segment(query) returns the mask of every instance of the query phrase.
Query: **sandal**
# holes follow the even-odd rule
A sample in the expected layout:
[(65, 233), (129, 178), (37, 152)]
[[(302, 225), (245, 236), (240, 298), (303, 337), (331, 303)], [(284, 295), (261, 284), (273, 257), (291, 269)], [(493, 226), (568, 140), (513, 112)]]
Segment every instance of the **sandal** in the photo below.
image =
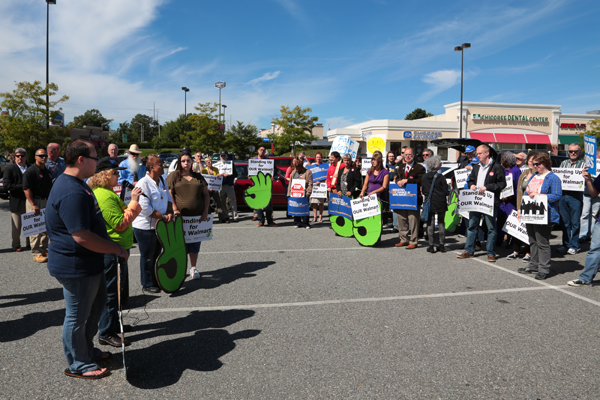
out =
[(318, 222), (321, 223), (323, 222), (322, 217), (323, 216), (320, 216)]
[[(65, 375), (78, 378), (94, 380), (95, 379), (100, 379), (110, 375), (111, 373), (108, 369), (104, 368), (99, 368), (95, 370), (91, 371), (88, 371), (84, 373), (82, 372), (71, 372), (69, 368), (68, 368), (64, 370)], [(83, 374), (87, 374), (91, 372), (96, 372), (96, 371), (100, 372), (100, 373), (93, 375), (85, 375)]]

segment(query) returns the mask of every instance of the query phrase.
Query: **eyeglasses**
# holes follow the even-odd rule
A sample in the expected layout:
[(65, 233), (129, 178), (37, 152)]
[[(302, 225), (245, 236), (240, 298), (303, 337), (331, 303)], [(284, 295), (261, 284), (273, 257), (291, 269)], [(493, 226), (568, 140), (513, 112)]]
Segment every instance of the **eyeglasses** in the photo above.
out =
[(569, 153), (579, 153), (579, 150), (568, 150)]
[(97, 157), (87, 156), (83, 156), (84, 158), (88, 158), (97, 161), (95, 162), (99, 162), (99, 158)]
[(19, 158), (26, 157), (26, 155), (15, 155), (15, 158)]
[(424, 159), (425, 157), (429, 157), (431, 155), (427, 154), (423, 154)]
[(404, 156), (407, 157), (413, 157), (413, 154), (409, 153), (405, 153)]
[(534, 168), (535, 167), (537, 167), (543, 164), (541, 163), (533, 163)]
[(46, 154), (38, 154), (34, 156), (42, 158), (46, 158), (49, 156)]

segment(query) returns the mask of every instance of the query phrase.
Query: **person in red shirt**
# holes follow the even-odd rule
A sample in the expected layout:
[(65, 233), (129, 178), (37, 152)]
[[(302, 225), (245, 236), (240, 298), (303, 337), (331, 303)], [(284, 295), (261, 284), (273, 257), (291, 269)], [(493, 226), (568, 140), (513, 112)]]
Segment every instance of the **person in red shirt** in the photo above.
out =
[(332, 192), (332, 189), (336, 189), (337, 176), (341, 162), (340, 157), (341, 159), (340, 155), (336, 150), (330, 154), (329, 159), (330, 166), (327, 173), (326, 183), (328, 192)]

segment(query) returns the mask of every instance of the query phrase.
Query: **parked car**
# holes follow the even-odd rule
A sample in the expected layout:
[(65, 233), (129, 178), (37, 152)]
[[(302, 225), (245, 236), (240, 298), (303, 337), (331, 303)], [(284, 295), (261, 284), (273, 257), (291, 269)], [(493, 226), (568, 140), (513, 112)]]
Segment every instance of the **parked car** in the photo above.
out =
[[(287, 186), (285, 183), (285, 175), (287, 168), (277, 167), (276, 166), (273, 178), (273, 185), (272, 204), (274, 205), (287, 206), (287, 198), (286, 200)], [(252, 181), (248, 176), (248, 163), (243, 163), (237, 164), (236, 162), (235, 166), (238, 176), (238, 177), (234, 186), (235, 193), (238, 206), (246, 206), (244, 199), (245, 190), (252, 185)]]
[(178, 154), (170, 153), (161, 153), (157, 156), (162, 160), (164, 161), (168, 158), (173, 157), (177, 158), (178, 156)]
[(6, 156), (0, 155), (0, 175), (4, 175), (3, 174), (6, 168), (10, 163), (10, 162)]
[[(213, 164), (216, 162), (220, 161), (220, 153), (214, 153), (211, 157)], [(228, 153), (227, 159), (230, 161), (235, 161), (236, 159), (235, 153)]]
[(9, 199), (9, 195), (8, 190), (4, 187), (3, 182), (3, 178), (0, 178), (0, 199), (7, 200)]

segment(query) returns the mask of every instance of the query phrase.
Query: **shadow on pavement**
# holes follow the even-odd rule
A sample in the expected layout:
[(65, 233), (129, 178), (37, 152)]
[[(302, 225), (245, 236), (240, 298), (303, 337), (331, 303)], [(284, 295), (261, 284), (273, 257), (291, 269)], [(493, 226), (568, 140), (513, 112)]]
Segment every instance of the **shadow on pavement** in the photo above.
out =
[(45, 312), (37, 312), (25, 315), (21, 319), (10, 321), (4, 321), (0, 322), (0, 342), (8, 342), (23, 339), (33, 335), (39, 331), (43, 330), (49, 327), (58, 326), (62, 326), (64, 320), (65, 310), (63, 309)]
[(165, 340), (146, 348), (126, 351), (126, 356), (128, 368), (128, 380), (133, 386), (144, 389), (153, 389), (165, 387), (175, 384), (179, 381), (184, 371), (189, 369), (197, 371), (213, 371), (219, 369), (223, 364), (219, 359), (224, 355), (232, 351), (236, 346), (237, 340), (255, 337), (260, 334), (261, 330), (245, 330), (231, 334), (223, 328), (252, 316), (256, 313), (250, 310), (229, 310), (221, 311), (193, 312), (185, 317), (169, 321), (139, 326), (135, 330), (148, 329), (153, 331), (128, 337), (133, 341), (151, 337), (182, 334), (194, 331), (194, 335)]
[(24, 294), (17, 294), (4, 296), (0, 296), (0, 301), (6, 300), (10, 300), (14, 299), (15, 301), (4, 303), (0, 303), (0, 308), (19, 306), (34, 304), (44, 302), (64, 300), (63, 292), (63, 288), (54, 288), (52, 289), (48, 289), (44, 292), (40, 292)]

